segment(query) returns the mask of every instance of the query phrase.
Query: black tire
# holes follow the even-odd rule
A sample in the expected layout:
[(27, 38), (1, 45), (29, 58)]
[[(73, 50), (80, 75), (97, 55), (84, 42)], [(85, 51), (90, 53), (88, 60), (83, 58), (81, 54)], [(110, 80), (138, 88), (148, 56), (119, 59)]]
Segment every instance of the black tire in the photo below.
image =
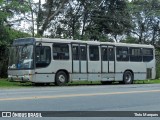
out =
[(133, 82), (133, 74), (129, 71), (125, 71), (125, 73), (123, 75), (123, 83), (126, 84), (132, 84)]
[(112, 81), (101, 81), (101, 84), (104, 85), (108, 85), (112, 84)]
[(60, 71), (56, 74), (55, 81), (55, 85), (60, 86), (66, 86), (68, 82), (68, 78), (65, 72), (64, 71)]

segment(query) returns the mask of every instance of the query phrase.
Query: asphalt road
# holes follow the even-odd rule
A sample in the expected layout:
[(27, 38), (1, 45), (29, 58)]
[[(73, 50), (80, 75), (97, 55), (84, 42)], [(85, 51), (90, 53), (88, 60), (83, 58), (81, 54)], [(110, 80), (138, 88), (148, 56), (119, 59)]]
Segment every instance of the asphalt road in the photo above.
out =
[[(160, 111), (160, 84), (148, 84), (142, 85), (113, 85), (81, 86), (77, 86), (55, 87), (39, 87), (27, 88), (5, 89), (0, 89), (0, 111)], [(97, 120), (102, 119), (106, 120), (123, 119), (123, 120), (130, 119), (142, 119), (146, 120), (146, 119), (150, 120), (151, 118), (141, 117), (124, 117), (126, 118), (120, 117), (100, 117), (102, 118), (94, 117), (87, 117), (79, 118), (81, 117), (71, 118), (67, 117), (68, 120), (73, 119), (87, 119)], [(65, 119), (60, 117), (53, 119)], [(152, 118), (153, 120), (158, 119), (160, 118)], [(52, 119), (54, 118), (45, 118), (47, 119)], [(19, 118), (13, 118), (16, 120)], [(160, 117), (160, 113), (159, 116)]]

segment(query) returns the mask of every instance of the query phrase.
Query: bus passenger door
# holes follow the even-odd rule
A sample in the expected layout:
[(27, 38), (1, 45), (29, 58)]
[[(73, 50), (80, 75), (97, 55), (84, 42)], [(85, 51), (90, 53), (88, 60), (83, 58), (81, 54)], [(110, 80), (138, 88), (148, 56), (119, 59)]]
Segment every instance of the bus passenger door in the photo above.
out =
[(108, 73), (108, 68), (109, 70), (108, 66), (109, 68), (108, 64), (109, 60), (108, 62), (108, 53), (107, 55), (108, 51), (108, 46), (101, 46), (101, 61), (102, 59), (101, 63), (101, 67), (102, 75), (104, 73)]
[(108, 46), (108, 53), (107, 51), (108, 55), (107, 53), (108, 57), (108, 73), (115, 73), (115, 50), (114, 46)]
[(96, 80), (100, 80), (101, 78), (101, 63), (100, 50), (100, 46), (98, 45), (88, 45), (88, 49), (89, 53), (88, 56), (89, 54), (88, 58), (89, 56), (88, 65), (88, 80), (92, 80), (90, 81)]
[(73, 71), (72, 78), (74, 80), (86, 80), (87, 78), (87, 45), (85, 44), (72, 44), (72, 73)]
[(115, 57), (114, 52), (114, 48), (113, 46), (101, 45), (101, 74), (102, 72), (101, 77), (102, 81), (110, 81), (114, 80), (115, 65), (115, 62), (114, 55)]

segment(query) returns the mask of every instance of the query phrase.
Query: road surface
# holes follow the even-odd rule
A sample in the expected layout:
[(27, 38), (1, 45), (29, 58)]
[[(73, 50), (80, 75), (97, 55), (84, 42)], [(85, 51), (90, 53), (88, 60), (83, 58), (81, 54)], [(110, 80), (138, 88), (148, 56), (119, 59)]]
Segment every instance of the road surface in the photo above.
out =
[[(160, 84), (146, 84), (142, 85), (142, 84), (137, 85), (105, 85), (83, 86), (75, 86), (57, 87), (53, 86), (49, 87), (30, 87), (26, 88), (2, 89), (0, 87), (0, 111), (160, 111)], [(123, 118), (103, 117), (100, 118), (96, 117), (92, 118), (88, 117), (79, 118), (79, 117), (74, 118), (79, 120), (84, 119), (91, 120), (89, 119), (97, 120), (102, 119), (106, 120), (123, 119), (123, 120), (128, 119), (142, 119), (146, 120), (146, 119), (150, 120), (151, 118), (142, 117), (137, 118), (133, 117), (128, 118), (128, 117)], [(53, 118), (59, 120), (65, 118), (59, 117)], [(66, 119), (70, 120), (71, 119), (75, 119), (67, 117)], [(45, 119), (54, 119), (49, 117)], [(158, 117), (152, 119), (158, 119)], [(160, 118), (160, 113), (159, 116)]]

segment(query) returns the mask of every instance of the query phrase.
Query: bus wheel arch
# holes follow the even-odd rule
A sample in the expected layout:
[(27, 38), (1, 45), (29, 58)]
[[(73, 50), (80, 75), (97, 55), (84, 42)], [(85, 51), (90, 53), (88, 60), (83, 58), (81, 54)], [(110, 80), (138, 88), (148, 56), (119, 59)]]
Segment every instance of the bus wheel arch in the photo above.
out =
[(123, 76), (123, 83), (126, 84), (132, 84), (134, 79), (134, 74), (132, 70), (128, 69), (124, 71)]
[(59, 86), (63, 86), (67, 85), (67, 84), (69, 81), (69, 74), (67, 70), (61, 69), (62, 70), (58, 70), (55, 75), (55, 85)]

